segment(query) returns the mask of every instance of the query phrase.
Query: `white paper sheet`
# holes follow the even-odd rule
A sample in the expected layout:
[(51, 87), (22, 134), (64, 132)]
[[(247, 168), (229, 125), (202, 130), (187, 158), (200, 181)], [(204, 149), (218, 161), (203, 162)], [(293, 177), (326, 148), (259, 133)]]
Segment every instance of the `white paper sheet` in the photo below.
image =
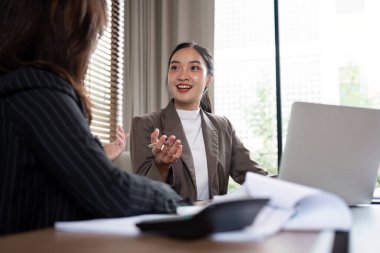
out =
[[(221, 196), (216, 196), (210, 204), (244, 198), (270, 198), (270, 203), (260, 211), (253, 224), (243, 230), (235, 232), (216, 233), (209, 238), (219, 241), (255, 241), (263, 239), (276, 233), (283, 229), (286, 230), (301, 230), (305, 231), (314, 230), (320, 230), (325, 231), (338, 230), (345, 231), (349, 230), (352, 224), (351, 212), (345, 202), (337, 196), (324, 191), (300, 185), (251, 173), (247, 173), (246, 179), (245, 183), (234, 192)], [(55, 227), (59, 231), (89, 233), (112, 234), (134, 236), (140, 234), (139, 230), (135, 224), (141, 221), (171, 217), (176, 215), (141, 215), (133, 217), (110, 219), (102, 219), (86, 221), (70, 222), (56, 222)], [(177, 213), (181, 215), (195, 214), (201, 211), (204, 207), (195, 206), (178, 208)]]
[(213, 202), (219, 202), (230, 201), (234, 199), (245, 198), (249, 197), (256, 198), (270, 198), (269, 204), (260, 212), (255, 221), (251, 226), (240, 232), (217, 234), (213, 236), (214, 239), (222, 241), (233, 241), (256, 240), (263, 239), (282, 230), (303, 231), (327, 231), (333, 230), (348, 231), (352, 224), (352, 218), (350, 210), (344, 201), (336, 195), (317, 189), (297, 184), (263, 176), (252, 173), (247, 173), (246, 180), (244, 184), (234, 192), (227, 195), (220, 196), (216, 196)]
[(140, 234), (140, 230), (138, 228), (135, 224), (142, 221), (147, 220), (151, 220), (172, 217), (177, 215), (171, 215), (160, 214), (156, 215), (143, 215), (130, 217), (120, 218), (116, 218), (98, 219), (82, 221), (64, 222), (55, 222), (55, 229), (65, 232), (87, 233), (94, 234), (105, 234), (118, 235), (135, 236)]

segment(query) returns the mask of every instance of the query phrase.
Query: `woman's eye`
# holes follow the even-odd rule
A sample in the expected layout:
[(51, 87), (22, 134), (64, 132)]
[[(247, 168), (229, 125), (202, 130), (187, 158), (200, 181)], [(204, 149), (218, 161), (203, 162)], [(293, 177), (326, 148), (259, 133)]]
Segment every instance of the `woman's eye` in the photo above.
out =
[(173, 65), (171, 66), (170, 66), (169, 70), (172, 71), (177, 71), (179, 68), (177, 66)]
[(192, 66), (191, 69), (192, 71), (196, 71), (200, 70), (200, 67), (198, 66)]

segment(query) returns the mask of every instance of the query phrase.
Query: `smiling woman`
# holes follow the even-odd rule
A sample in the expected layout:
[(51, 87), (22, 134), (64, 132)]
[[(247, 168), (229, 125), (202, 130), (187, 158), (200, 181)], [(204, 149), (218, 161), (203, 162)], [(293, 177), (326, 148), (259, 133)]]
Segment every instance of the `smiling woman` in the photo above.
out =
[[(137, 173), (170, 184), (181, 196), (195, 200), (203, 200), (212, 198), (213, 196), (227, 193), (229, 175), (238, 183), (244, 182), (246, 172), (250, 171), (265, 175), (268, 173), (261, 169), (258, 164), (249, 158), (249, 153), (237, 136), (234, 129), (228, 119), (213, 114), (207, 90), (212, 84), (214, 71), (213, 58), (207, 49), (193, 43), (181, 43), (173, 51), (169, 59), (167, 78), (167, 83), (172, 99), (166, 108), (148, 115), (138, 116), (133, 119), (131, 133), (131, 156), (133, 169)], [(146, 145), (151, 144), (152, 149)]]
[(211, 85), (214, 76), (209, 72), (205, 61), (195, 48), (188, 47), (178, 51), (171, 57), (168, 74), (168, 87), (170, 92), (174, 99), (175, 106), (177, 109), (190, 110), (195, 110), (199, 109), (201, 99), (203, 95)]

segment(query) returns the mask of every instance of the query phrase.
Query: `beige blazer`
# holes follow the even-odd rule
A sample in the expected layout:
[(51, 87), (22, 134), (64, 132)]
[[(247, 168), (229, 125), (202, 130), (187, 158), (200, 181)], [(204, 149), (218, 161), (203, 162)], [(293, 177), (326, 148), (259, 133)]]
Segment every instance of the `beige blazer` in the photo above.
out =
[[(168, 136), (174, 135), (181, 140), (183, 147), (182, 155), (173, 165), (167, 183), (170, 183), (176, 192), (184, 198), (191, 198), (194, 202), (197, 197), (196, 179), (193, 158), (179, 117), (172, 100), (165, 109), (145, 115), (134, 117), (132, 122), (131, 135), (131, 156), (133, 171), (138, 174), (143, 175), (155, 180), (163, 181), (154, 162), (154, 156), (150, 148), (146, 147), (150, 142), (150, 136), (156, 127), (160, 130), (160, 134), (164, 134)], [(227, 118), (208, 113), (201, 110), (202, 123), (202, 129), (207, 159), (209, 188), (211, 198), (215, 195), (227, 194), (229, 174), (237, 183), (243, 183), (245, 179), (245, 175), (248, 170), (260, 174), (267, 175), (268, 173), (259, 167), (257, 163), (249, 158), (249, 152), (236, 135), (235, 131)]]

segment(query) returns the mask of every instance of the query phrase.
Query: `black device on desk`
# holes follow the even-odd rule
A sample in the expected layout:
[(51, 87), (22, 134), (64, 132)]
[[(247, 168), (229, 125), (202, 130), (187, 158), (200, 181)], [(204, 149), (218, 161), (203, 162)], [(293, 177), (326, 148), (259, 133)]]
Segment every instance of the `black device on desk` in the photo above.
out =
[(270, 199), (250, 199), (238, 200), (220, 203), (211, 204), (195, 215), (189, 215), (157, 220), (144, 221), (136, 224), (143, 232), (167, 235), (173, 237), (187, 239), (194, 239), (204, 237), (216, 232), (222, 232), (239, 230), (252, 224), (256, 216), (259, 212), (267, 203)]

